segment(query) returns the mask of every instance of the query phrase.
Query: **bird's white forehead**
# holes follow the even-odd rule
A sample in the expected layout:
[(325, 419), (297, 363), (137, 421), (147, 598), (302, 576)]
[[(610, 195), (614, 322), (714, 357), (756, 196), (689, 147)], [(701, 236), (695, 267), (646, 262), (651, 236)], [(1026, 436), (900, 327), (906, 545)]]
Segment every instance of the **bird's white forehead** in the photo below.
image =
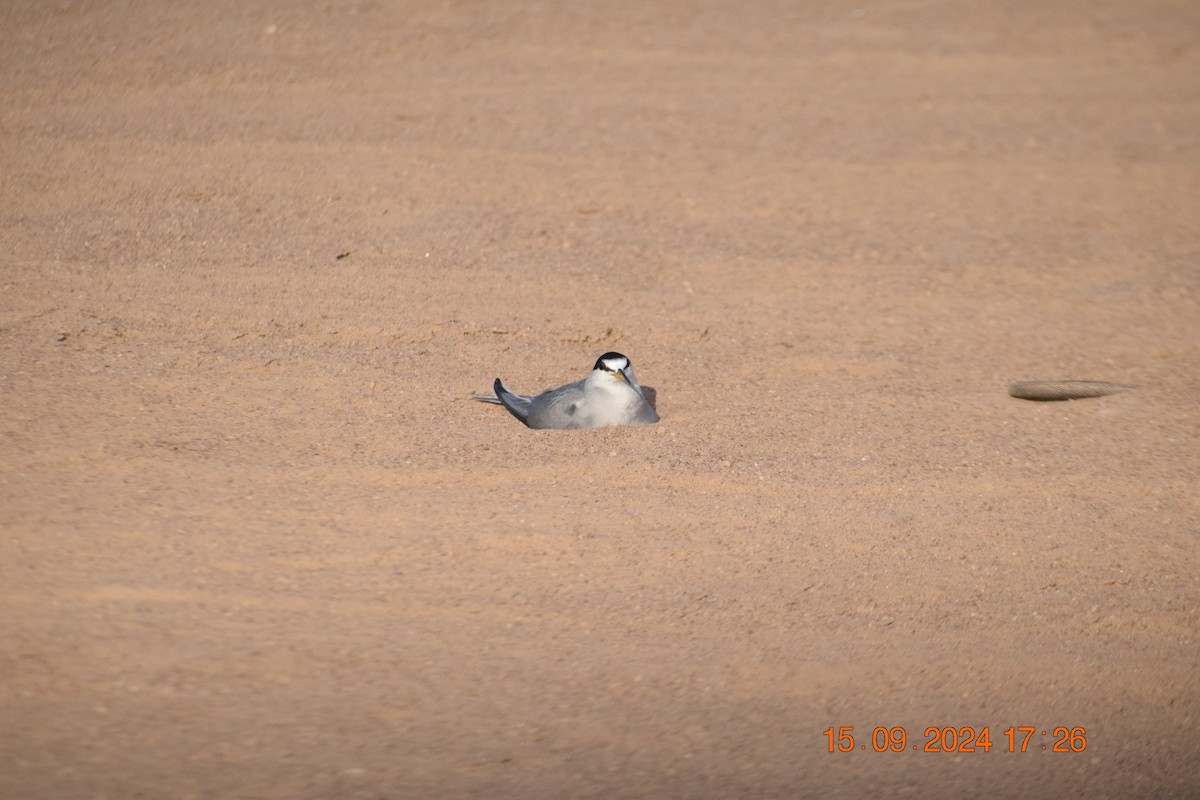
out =
[(629, 358), (621, 357), (619, 358), (613, 358), (603, 359), (602, 362), (608, 369), (615, 371), (624, 369), (628, 367), (630, 363), (628, 359)]

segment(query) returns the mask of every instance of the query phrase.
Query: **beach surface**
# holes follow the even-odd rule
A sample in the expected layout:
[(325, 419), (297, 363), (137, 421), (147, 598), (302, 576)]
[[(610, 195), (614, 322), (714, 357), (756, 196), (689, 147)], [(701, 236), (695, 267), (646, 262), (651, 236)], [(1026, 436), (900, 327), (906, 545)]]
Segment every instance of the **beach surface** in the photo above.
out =
[[(962, 797), (1193, 798), (1200, 794), (1200, 6), (1184, 2), (530, 2), (15, 2), (0, 12), (0, 797), (313, 799)], [(500, 408), (470, 401), (497, 377), (525, 394), (582, 378), (602, 352), (622, 351), (657, 394), (657, 426), (532, 432)], [(1104, 380), (1138, 387), (1109, 397), (1044, 404), (1007, 396), (1014, 380)]]

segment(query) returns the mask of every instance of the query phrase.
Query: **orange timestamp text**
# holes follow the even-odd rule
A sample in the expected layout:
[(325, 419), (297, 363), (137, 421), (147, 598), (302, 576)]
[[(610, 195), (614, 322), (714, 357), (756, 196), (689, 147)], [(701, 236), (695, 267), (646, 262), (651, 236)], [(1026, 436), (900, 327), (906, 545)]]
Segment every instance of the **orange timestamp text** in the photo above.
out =
[(990, 752), (996, 744), (999, 752), (1020, 753), (1043, 751), (1062, 753), (1080, 753), (1087, 748), (1085, 727), (1057, 726), (1010, 726), (1001, 732), (994, 746), (991, 734), (991, 725), (978, 728), (970, 726), (927, 726), (920, 741), (910, 744), (907, 729), (902, 726), (875, 726), (865, 742), (856, 739), (854, 726), (831, 726), (823, 732), (827, 739), (828, 752), (872, 751), (877, 753), (906, 751), (968, 753)]

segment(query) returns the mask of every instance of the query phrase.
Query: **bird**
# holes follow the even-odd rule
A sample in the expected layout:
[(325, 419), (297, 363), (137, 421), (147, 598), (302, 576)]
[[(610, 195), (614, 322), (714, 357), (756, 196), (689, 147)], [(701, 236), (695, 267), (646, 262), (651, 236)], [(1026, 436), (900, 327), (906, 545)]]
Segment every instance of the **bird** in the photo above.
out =
[(597, 359), (590, 374), (584, 379), (531, 396), (523, 396), (510, 391), (498, 377), (494, 382), (494, 395), (476, 394), (472, 398), (482, 402), (502, 405), (514, 416), (531, 429), (573, 429), (628, 425), (633, 426), (657, 423), (661, 419), (647, 396), (651, 391), (638, 385), (631, 362), (625, 355), (609, 351)]

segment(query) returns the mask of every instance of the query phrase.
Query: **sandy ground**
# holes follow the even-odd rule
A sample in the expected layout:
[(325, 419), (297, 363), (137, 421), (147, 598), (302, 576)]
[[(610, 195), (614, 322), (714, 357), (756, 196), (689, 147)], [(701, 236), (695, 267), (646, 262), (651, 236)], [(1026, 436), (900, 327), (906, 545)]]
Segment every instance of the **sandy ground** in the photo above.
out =
[[(519, 798), (1200, 797), (1200, 10), (1194, 2), (563, 3), (7, 2), (0, 5), (0, 765), (2, 798)], [(628, 353), (664, 416), (653, 428), (536, 432), (467, 396), (499, 377), (527, 392), (579, 378), (604, 350)], [(1096, 400), (1042, 404), (1008, 398), (1010, 380), (1070, 377), (1138, 384), (1138, 390)], [(989, 728), (990, 751), (925, 753), (927, 727)], [(874, 727), (906, 728), (904, 751), (876, 753), (869, 740)], [(853, 725), (853, 751), (830, 754), (826, 729)], [(1007, 752), (1010, 726), (1035, 727), (1027, 752)], [(1081, 728), (1074, 752), (1053, 752), (1058, 727)]]

